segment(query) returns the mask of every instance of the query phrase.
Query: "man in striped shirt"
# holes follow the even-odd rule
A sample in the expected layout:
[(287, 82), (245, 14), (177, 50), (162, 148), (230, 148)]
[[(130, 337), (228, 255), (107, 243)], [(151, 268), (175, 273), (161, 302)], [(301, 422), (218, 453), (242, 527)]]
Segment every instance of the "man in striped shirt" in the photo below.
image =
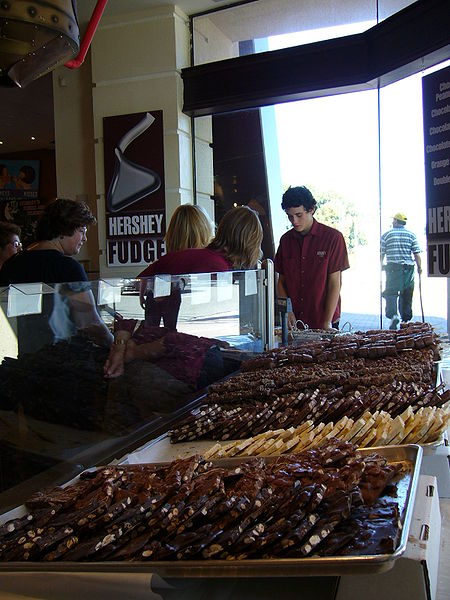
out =
[(412, 319), (412, 300), (414, 288), (414, 264), (416, 264), (419, 276), (422, 272), (421, 265), (420, 248), (415, 234), (405, 228), (407, 219), (405, 213), (396, 213), (393, 218), (393, 228), (381, 235), (381, 263), (386, 258), (386, 285), (383, 295), (386, 301), (385, 314), (391, 321), (389, 329), (397, 329), (400, 319), (398, 313), (400, 313), (401, 321), (405, 322)]

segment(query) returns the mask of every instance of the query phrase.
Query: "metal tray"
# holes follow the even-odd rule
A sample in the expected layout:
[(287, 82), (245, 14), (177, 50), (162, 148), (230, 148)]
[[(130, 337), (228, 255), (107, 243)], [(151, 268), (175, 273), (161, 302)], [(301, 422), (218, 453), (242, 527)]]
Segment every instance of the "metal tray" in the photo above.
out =
[[(396, 550), (391, 554), (281, 559), (246, 559), (238, 561), (218, 560), (155, 561), (139, 562), (116, 561), (94, 562), (0, 562), (0, 571), (69, 572), (139, 572), (156, 573), (163, 577), (187, 578), (226, 577), (273, 577), (336, 576), (348, 574), (370, 574), (383, 572), (392, 568), (396, 560), (404, 553), (407, 544), (417, 488), (422, 456), (422, 448), (416, 444), (403, 446), (388, 446), (376, 448), (377, 453), (385, 457), (388, 463), (402, 463), (402, 472), (397, 481), (397, 501), (399, 506), (401, 529), (401, 536)], [(26, 509), (22, 506), (0, 516), (0, 524), (26, 513)], [(235, 465), (242, 461), (242, 457), (213, 461), (218, 465)], [(362, 455), (372, 453), (374, 449), (360, 449)], [(274, 461), (277, 457), (267, 457), (268, 462)], [(73, 483), (77, 478), (67, 483)]]
[[(124, 456), (124, 457), (118, 460), (119, 464), (133, 464), (155, 462), (169, 462), (178, 458), (185, 458), (193, 454), (198, 453), (202, 454), (208, 450), (217, 442), (224, 444), (230, 443), (238, 440), (230, 439), (225, 441), (221, 440), (204, 439), (173, 443), (171, 443), (167, 432), (152, 440), (137, 450)], [(442, 445), (449, 446), (447, 432), (444, 432), (438, 439), (432, 442), (421, 444), (413, 444), (420, 446), (423, 451), (423, 456), (434, 455)], [(377, 446), (364, 447), (365, 451), (377, 452), (381, 447)], [(245, 455), (239, 455), (237, 458), (243, 459)]]
[(440, 434), (438, 439), (432, 442), (418, 444), (422, 447), (424, 455), (430, 455), (435, 453), (441, 445), (448, 446), (448, 436), (446, 431)]

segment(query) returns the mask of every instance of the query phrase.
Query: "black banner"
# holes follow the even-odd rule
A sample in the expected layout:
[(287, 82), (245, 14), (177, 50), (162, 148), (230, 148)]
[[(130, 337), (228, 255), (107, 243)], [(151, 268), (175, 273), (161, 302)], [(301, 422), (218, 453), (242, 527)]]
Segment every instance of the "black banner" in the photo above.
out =
[(425, 163), (427, 219), (428, 276), (445, 277), (450, 277), (450, 67), (441, 70), (422, 78)]
[(107, 117), (103, 118), (104, 146), (107, 258), (107, 267), (121, 267), (128, 266), (143, 267), (159, 258), (165, 251), (164, 237), (165, 233), (164, 153), (163, 148), (163, 113), (160, 109), (155, 111)]

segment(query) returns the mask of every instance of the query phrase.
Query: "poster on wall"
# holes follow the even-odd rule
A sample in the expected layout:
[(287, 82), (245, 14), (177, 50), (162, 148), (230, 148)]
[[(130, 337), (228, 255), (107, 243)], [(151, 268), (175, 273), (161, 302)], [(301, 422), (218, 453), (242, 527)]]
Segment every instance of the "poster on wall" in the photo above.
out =
[(104, 148), (107, 262), (107, 267), (121, 267), (130, 266), (143, 267), (159, 258), (165, 251), (164, 237), (165, 233), (164, 153), (163, 144), (163, 110), (108, 117), (103, 118)]
[(39, 191), (39, 160), (5, 160), (0, 157), (0, 198), (5, 199), (19, 199), (34, 198), (38, 197)]
[(14, 223), (21, 227), (21, 240), (26, 247), (33, 239), (37, 221), (43, 210), (43, 205), (39, 196), (40, 160), (8, 160), (0, 157), (0, 220)]
[(436, 277), (450, 277), (450, 66), (422, 78), (425, 161), (427, 225), (428, 275)]

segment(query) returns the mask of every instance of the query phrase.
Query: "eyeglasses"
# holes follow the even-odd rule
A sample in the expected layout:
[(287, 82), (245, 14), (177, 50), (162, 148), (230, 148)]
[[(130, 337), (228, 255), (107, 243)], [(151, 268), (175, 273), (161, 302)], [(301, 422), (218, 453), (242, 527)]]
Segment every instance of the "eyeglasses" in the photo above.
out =
[(16, 241), (16, 240), (12, 242), (9, 242), (15, 247), (13, 248), (17, 248), (22, 247), (22, 243), (20, 241)]

